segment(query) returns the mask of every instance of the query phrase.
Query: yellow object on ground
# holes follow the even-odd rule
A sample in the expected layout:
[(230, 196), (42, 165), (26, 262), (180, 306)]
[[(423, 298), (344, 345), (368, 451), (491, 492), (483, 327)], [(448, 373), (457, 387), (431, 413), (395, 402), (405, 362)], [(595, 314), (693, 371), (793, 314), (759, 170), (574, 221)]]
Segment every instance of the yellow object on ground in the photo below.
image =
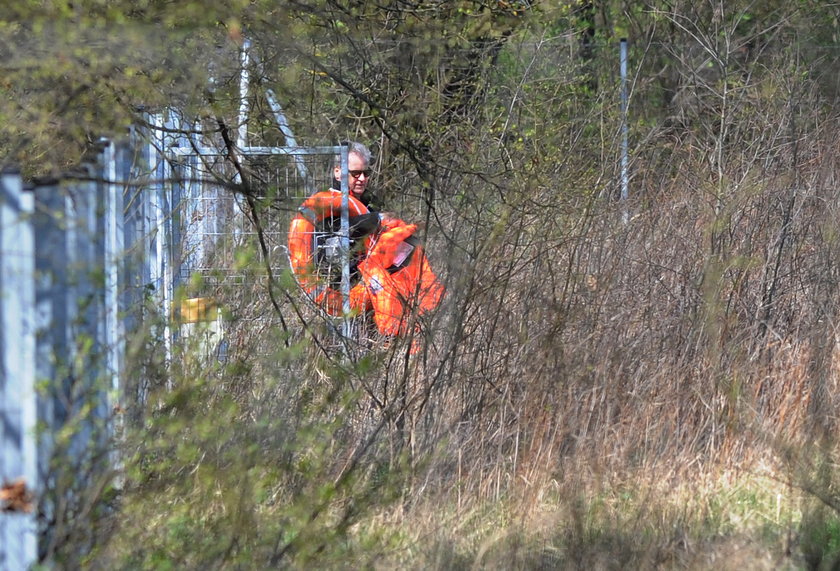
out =
[(214, 321), (218, 319), (218, 305), (214, 299), (209, 297), (201, 297), (182, 300), (179, 307), (173, 302), (173, 318), (182, 324)]

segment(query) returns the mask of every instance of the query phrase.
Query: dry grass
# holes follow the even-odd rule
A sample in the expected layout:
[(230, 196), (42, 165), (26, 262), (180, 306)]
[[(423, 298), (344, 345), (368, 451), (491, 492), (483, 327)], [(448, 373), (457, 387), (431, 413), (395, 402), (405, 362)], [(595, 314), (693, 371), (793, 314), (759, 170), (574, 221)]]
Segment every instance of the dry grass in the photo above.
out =
[[(414, 368), (381, 370), (408, 388), (407, 413), (411, 420), (401, 432), (418, 464), (393, 527), (403, 531), (412, 554), (394, 564), (414, 568), (725, 568), (768, 569), (831, 565), (835, 509), (816, 517), (815, 495), (834, 502), (838, 379), (840, 368), (834, 325), (840, 281), (834, 184), (838, 158), (826, 124), (798, 141), (801, 163), (795, 195), (788, 175), (746, 158), (733, 160), (725, 181), (693, 159), (691, 151), (671, 157), (680, 167), (671, 187), (650, 192), (651, 201), (632, 205), (637, 214), (624, 224), (621, 210), (602, 203), (586, 210), (586, 195), (560, 192), (553, 208), (534, 209), (531, 192), (507, 189), (506, 200), (488, 220), (483, 240), (469, 244), (476, 208), (492, 194), (474, 187), (475, 204), (454, 201), (445, 234), (469, 250), (444, 261), (449, 297), (434, 326), (433, 350)], [(827, 530), (822, 551), (809, 546), (812, 519)], [(782, 149), (773, 160), (786, 164), (791, 149), (769, 135)]]
[[(509, 176), (497, 182), (452, 168), (436, 190), (435, 216), (412, 213), (430, 221), (427, 251), (448, 292), (443, 305), (425, 326), (421, 353), (408, 357), (405, 344), (377, 345), (351, 360), (318, 344), (329, 335), (315, 316), (284, 300), (282, 315), (296, 345), (279, 349), (264, 362), (256, 358), (267, 339), (281, 347), (286, 339), (242, 326), (234, 349), (244, 367), (238, 378), (228, 374), (222, 385), (242, 409), (238, 420), (258, 424), (268, 414), (289, 433), (288, 468), (295, 472), (305, 459), (315, 483), (294, 472), (277, 492), (304, 512), (310, 507), (300, 489), (316, 497), (339, 481), (344, 486), (330, 503), (295, 521), (312, 534), (311, 560), (325, 566), (442, 569), (621, 568), (768, 569), (831, 566), (840, 549), (840, 502), (835, 500), (840, 357), (834, 325), (840, 312), (840, 196), (836, 191), (840, 160), (835, 141), (836, 121), (820, 118), (795, 137), (773, 125), (756, 125), (748, 147), (699, 131), (649, 135), (670, 138), (648, 154), (637, 151), (635, 172), (658, 174), (640, 182), (639, 199), (619, 206), (605, 199), (604, 181), (618, 178), (605, 148), (579, 150), (590, 161), (548, 160), (531, 169), (527, 149), (500, 159), (488, 137), (447, 153)], [(332, 516), (343, 525), (349, 558), (318, 536), (332, 525)], [(230, 299), (258, 315), (267, 299)], [(780, 111), (772, 97), (758, 102), (767, 116)], [(510, 172), (507, 160), (523, 166)]]
[(383, 555), (376, 568), (449, 569), (543, 569), (566, 568), (593, 569), (646, 568), (731, 569), (769, 569), (800, 568), (804, 562), (795, 550), (801, 516), (798, 507), (802, 496), (774, 478), (752, 473), (696, 473), (675, 483), (657, 478), (662, 469), (622, 477), (602, 475), (571, 476), (565, 481), (552, 480), (541, 486), (537, 500), (524, 504), (519, 497), (485, 501), (458, 508), (454, 498), (436, 498), (407, 512), (380, 517), (376, 524), (400, 533), (400, 548)]

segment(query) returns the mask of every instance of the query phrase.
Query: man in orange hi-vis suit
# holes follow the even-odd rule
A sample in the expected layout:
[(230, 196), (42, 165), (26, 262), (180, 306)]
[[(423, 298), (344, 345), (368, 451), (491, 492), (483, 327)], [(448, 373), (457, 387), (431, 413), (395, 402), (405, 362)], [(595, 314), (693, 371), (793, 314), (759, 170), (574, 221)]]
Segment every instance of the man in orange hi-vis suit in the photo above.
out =
[[(343, 262), (339, 234), (342, 198), (340, 187), (341, 168), (339, 155), (336, 159), (333, 171), (333, 183), (330, 189), (316, 193), (305, 200), (290, 225), (288, 241), (291, 266), (296, 278), (306, 293), (330, 315), (342, 315), (342, 297), (340, 291), (340, 269)], [(371, 173), (369, 165), (371, 154), (365, 145), (357, 142), (350, 142), (348, 154), (348, 168), (350, 235), (351, 246), (358, 251), (351, 260), (351, 283), (350, 302), (351, 310), (363, 312), (370, 308), (367, 292), (356, 268), (357, 263), (364, 255), (369, 237), (379, 226), (379, 216), (367, 208), (365, 193)]]
[[(362, 313), (371, 310), (379, 333), (385, 336), (405, 336), (416, 329), (415, 317), (437, 308), (445, 290), (433, 272), (419, 240), (415, 235), (417, 227), (392, 216), (368, 210), (365, 191), (371, 172), (369, 168), (370, 153), (363, 144), (352, 142), (348, 153), (350, 240), (359, 246), (351, 261), (351, 277), (350, 310)], [(342, 298), (336, 276), (324, 271), (324, 266), (339, 267), (341, 259), (330, 259), (331, 255), (344, 256), (336, 246), (331, 254), (329, 239), (336, 240), (341, 212), (340, 167), (338, 161), (335, 166), (333, 188), (314, 194), (305, 201), (292, 221), (289, 233), (289, 251), (293, 272), (306, 293), (327, 312), (337, 316), (342, 314)]]

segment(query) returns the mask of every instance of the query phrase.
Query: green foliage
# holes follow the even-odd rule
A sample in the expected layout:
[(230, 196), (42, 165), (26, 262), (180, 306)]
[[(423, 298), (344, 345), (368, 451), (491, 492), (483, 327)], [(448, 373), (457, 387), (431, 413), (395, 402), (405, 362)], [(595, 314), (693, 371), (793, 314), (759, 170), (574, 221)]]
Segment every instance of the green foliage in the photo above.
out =
[[(347, 389), (304, 389), (295, 365), (302, 361), (296, 348), (283, 358), (286, 363), (267, 377), (255, 378), (257, 368), (241, 369), (236, 359), (228, 366), (189, 355), (202, 350), (197, 344), (186, 344), (174, 357), (169, 388), (162, 387), (148, 395), (148, 412), (142, 425), (130, 430), (126, 438), (125, 479), (116, 534), (103, 556), (118, 568), (188, 568), (223, 565), (254, 567), (305, 566), (311, 561), (334, 564), (344, 561), (366, 561), (372, 547), (370, 537), (358, 544), (349, 530), (358, 520), (391, 503), (399, 472), (391, 471), (389, 477), (369, 477), (366, 465), (348, 464), (347, 451), (365, 446), (364, 440), (347, 441), (359, 396)], [(242, 400), (231, 383), (249, 383), (252, 399)], [(273, 358), (283, 357), (281, 350)]]
[[(757, 533), (776, 550), (784, 531), (772, 500), (756, 488), (688, 489), (672, 503), (651, 504), (662, 490), (645, 478), (614, 489), (600, 482), (631, 468), (695, 484), (699, 467), (752, 465), (809, 436), (806, 420), (830, 425), (836, 405), (830, 356), (837, 314), (837, 227), (834, 42), (836, 13), (820, 3), (564, 2), (265, 2), (12, 2), (0, 27), (4, 59), (0, 121), (3, 158), (39, 175), (73, 165), (103, 136), (117, 135), (148, 111), (172, 105), (200, 118), (208, 130), (237, 125), (238, 53), (242, 37), (253, 40), (251, 137), (254, 144), (283, 144), (260, 90), (274, 90), (301, 144), (322, 144), (352, 137), (375, 145), (378, 192), (407, 219), (427, 222), (427, 252), (447, 287), (446, 307), (425, 327), (421, 354), (406, 360), (398, 343), (370, 348), (355, 364), (328, 345), (330, 328), (299, 303), (290, 271), (264, 287), (260, 248), (239, 249), (229, 262), (246, 280), (224, 302), (232, 356), (220, 364), (196, 338), (167, 356), (160, 332), (183, 324), (153, 323), (129, 344), (139, 397), (127, 410), (123, 487), (102, 484), (93, 503), (112, 508), (113, 540), (95, 556), (117, 568), (260, 567), (364, 567), (384, 553), (397, 562), (436, 562), (442, 567), (490, 563), (599, 566), (603, 552), (630, 566), (681, 566), (693, 543), (714, 549), (716, 540)], [(615, 205), (622, 134), (615, 39), (630, 36), (630, 111), (631, 201)], [(836, 558), (836, 511), (814, 509), (803, 518), (802, 551), (818, 565)], [(562, 509), (553, 534), (534, 535), (510, 513), (530, 509), (558, 485), (551, 504)], [(464, 523), (457, 531), (415, 524), (423, 500)], [(205, 295), (227, 276), (221, 270), (194, 278), (178, 299)], [(284, 188), (251, 180), (257, 212), (274, 207)], [(80, 354), (67, 370), (93, 367), (91, 339), (79, 335)], [(590, 474), (593, 490), (556, 482), (568, 473)], [(831, 477), (809, 492), (832, 491)], [(73, 423), (59, 439), (72, 441)]]
[(840, 515), (835, 511), (829, 510), (823, 506), (814, 508), (803, 520), (800, 530), (801, 536), (801, 547), (805, 561), (811, 569), (835, 569), (840, 558)]

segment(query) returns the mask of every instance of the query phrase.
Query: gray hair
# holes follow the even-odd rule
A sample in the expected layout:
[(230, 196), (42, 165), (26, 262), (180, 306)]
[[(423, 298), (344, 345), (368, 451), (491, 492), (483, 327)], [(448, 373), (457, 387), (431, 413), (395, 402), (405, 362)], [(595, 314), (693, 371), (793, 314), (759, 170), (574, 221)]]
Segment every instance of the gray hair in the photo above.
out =
[[(370, 164), (372, 156), (370, 150), (362, 143), (354, 141), (341, 142), (340, 145), (349, 147), (348, 154), (356, 154), (364, 160), (366, 164)], [(334, 160), (334, 166), (339, 167), (341, 166), (341, 154), (336, 154)]]

